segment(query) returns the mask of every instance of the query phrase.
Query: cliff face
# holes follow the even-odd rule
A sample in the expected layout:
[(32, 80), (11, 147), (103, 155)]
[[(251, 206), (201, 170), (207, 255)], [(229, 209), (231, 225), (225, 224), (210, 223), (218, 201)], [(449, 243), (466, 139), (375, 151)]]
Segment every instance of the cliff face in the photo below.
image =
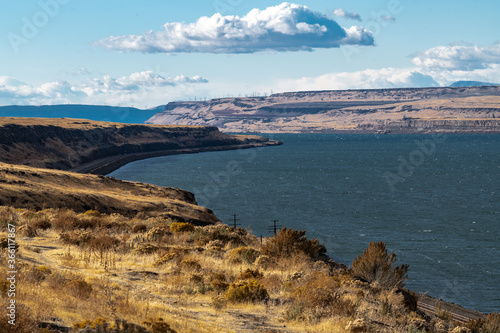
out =
[(153, 153), (160, 155), (168, 151), (182, 150), (213, 149), (235, 146), (267, 145), (272, 143), (263, 138), (257, 137), (252, 138), (228, 135), (221, 133), (216, 127), (183, 126), (128, 125), (124, 124), (65, 119), (19, 118), (1, 118), (0, 123), (0, 162), (10, 163), (65, 170), (75, 170), (97, 160), (110, 159), (114, 161), (127, 157), (129, 162), (131, 156), (143, 158), (148, 157)]
[[(387, 131), (396, 130), (400, 132), (416, 132), (420, 126), (409, 129), (405, 119), (435, 120), (429, 123), (437, 126), (427, 126), (425, 131), (437, 132), (444, 131), (453, 132), (454, 120), (458, 131), (479, 132), (498, 133), (496, 117), (500, 117), (500, 86), (482, 86), (480, 87), (464, 87), (389, 89), (366, 90), (322, 91), (294, 92), (276, 94), (266, 97), (224, 98), (198, 102), (170, 102), (163, 111), (150, 118), (146, 123), (161, 124), (214, 125), (226, 132), (286, 132), (297, 133), (308, 132), (361, 131), (366, 132), (383, 130)], [(439, 120), (448, 120), (447, 126), (439, 126)], [(459, 125), (462, 120), (470, 121), (467, 126)], [(481, 119), (490, 125), (482, 126), (483, 122), (474, 122)]]
[(209, 209), (198, 206), (192, 193), (178, 189), (158, 186), (147, 184), (123, 181), (108, 177), (53, 170), (44, 169), (0, 163), (0, 206), (10, 206), (18, 208), (42, 209), (49, 208), (65, 208), (80, 212), (95, 209), (102, 213), (116, 213), (133, 218), (138, 212), (147, 217), (159, 216), (179, 221), (189, 222), (200, 225), (215, 223), (219, 221)]

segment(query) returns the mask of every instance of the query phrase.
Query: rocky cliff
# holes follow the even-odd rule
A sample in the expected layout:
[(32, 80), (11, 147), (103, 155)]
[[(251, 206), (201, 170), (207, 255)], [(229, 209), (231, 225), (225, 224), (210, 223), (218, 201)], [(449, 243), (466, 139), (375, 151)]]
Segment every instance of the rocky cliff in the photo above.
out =
[(0, 118), (0, 162), (64, 170), (72, 170), (81, 172), (106, 173), (119, 166), (136, 159), (175, 153), (183, 153), (210, 150), (242, 148), (278, 144), (261, 137), (251, 136), (236, 136), (224, 134), (214, 127), (190, 126), (175, 126), (133, 125), (70, 119), (16, 118)]
[[(396, 131), (402, 133), (413, 132), (450, 132), (499, 133), (498, 121), (495, 117), (500, 117), (500, 86), (481, 86), (477, 87), (455, 87), (392, 89), (326, 91), (293, 92), (276, 94), (266, 97), (225, 98), (196, 102), (170, 102), (163, 111), (150, 118), (147, 123), (162, 124), (213, 125), (227, 132), (289, 132), (293, 133), (312, 132), (341, 132), (345, 131), (358, 132)], [(418, 124), (417, 119), (427, 125), (423, 127)], [(440, 121), (446, 121), (446, 126), (440, 125)], [(407, 119), (415, 120), (408, 123)]]

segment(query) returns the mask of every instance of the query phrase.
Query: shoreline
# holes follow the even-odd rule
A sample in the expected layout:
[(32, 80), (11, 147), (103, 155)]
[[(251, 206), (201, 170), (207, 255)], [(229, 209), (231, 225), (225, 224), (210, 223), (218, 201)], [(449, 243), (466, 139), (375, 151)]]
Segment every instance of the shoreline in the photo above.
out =
[(203, 152), (232, 150), (256, 148), (282, 145), (282, 142), (274, 140), (268, 140), (270, 141), (261, 142), (245, 143), (234, 145), (210, 146), (205, 147), (189, 148), (175, 149), (156, 151), (127, 154), (107, 157), (92, 161), (71, 169), (67, 170), (72, 172), (93, 174), (98, 175), (106, 175), (129, 163), (139, 160), (164, 156), (184, 154), (191, 154)]

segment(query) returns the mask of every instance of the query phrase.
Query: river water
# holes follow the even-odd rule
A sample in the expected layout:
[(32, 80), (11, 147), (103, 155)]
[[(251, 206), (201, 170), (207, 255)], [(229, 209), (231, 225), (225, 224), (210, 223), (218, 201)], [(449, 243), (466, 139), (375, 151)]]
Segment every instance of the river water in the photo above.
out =
[(272, 220), (278, 220), (278, 225), (307, 231), (308, 238), (317, 238), (327, 247), (330, 258), (348, 265), (373, 241), (382, 241), (398, 256), (398, 263), (409, 263), (410, 269), (407, 288), (484, 312), (500, 311), (500, 135), (406, 135), (266, 134), (269, 138), (285, 142), (282, 146), (242, 150), (169, 156), (137, 161), (124, 166), (109, 175), (120, 179), (146, 182), (162, 186), (178, 187), (195, 193), (199, 204), (209, 207), (224, 223), (232, 223), (234, 213), (242, 227), (250, 227), (255, 235), (268, 235)]

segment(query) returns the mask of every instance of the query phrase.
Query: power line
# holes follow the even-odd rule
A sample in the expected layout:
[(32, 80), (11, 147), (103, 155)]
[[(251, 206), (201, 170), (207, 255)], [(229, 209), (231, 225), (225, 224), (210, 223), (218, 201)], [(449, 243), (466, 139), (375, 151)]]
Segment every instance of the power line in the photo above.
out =
[(278, 220), (272, 220), (273, 224), (273, 226), (270, 226), (269, 229), (270, 229), (269, 231), (274, 233), (274, 236), (278, 235), (277, 234), (277, 229), (281, 229), (283, 227), (279, 225), (277, 225)]

